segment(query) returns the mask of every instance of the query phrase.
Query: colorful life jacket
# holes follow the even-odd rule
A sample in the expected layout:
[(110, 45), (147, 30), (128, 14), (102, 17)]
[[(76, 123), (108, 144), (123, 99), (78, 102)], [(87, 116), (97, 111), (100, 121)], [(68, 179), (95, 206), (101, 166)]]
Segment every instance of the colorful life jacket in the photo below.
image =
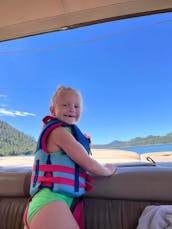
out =
[(49, 188), (55, 192), (66, 194), (73, 197), (78, 197), (82, 195), (87, 191), (91, 190), (91, 184), (93, 181), (80, 166), (73, 161), (68, 156), (64, 151), (57, 153), (48, 153), (46, 146), (47, 137), (52, 130), (60, 126), (66, 127), (70, 127), (73, 135), (78, 142), (80, 142), (89, 154), (90, 150), (90, 139), (82, 134), (79, 128), (75, 125), (70, 125), (50, 116), (46, 116), (43, 120), (45, 124), (38, 140), (37, 146), (34, 163), (32, 171), (30, 191), (31, 197), (41, 189), (45, 187)]

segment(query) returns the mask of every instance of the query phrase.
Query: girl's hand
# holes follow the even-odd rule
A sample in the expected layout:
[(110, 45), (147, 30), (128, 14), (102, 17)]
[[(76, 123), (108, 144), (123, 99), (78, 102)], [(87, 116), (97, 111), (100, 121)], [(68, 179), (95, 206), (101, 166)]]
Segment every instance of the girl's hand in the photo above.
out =
[(115, 172), (117, 168), (112, 164), (108, 163), (104, 165), (107, 170), (108, 170), (109, 176), (115, 173)]

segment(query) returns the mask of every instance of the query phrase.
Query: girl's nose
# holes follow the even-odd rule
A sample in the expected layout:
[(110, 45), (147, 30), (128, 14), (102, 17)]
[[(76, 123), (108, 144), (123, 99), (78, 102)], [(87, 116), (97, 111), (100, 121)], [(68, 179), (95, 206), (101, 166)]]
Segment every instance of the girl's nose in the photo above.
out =
[(74, 105), (70, 105), (69, 108), (71, 111), (75, 110), (75, 106)]

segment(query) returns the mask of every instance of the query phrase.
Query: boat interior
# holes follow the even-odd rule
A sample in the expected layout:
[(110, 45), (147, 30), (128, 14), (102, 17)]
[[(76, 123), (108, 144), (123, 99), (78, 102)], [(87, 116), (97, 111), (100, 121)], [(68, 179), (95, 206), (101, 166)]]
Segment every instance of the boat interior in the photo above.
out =
[[(100, 161), (112, 162), (118, 167), (116, 173), (110, 177), (94, 177), (95, 181), (93, 191), (86, 193), (84, 200), (84, 213), (85, 229), (135, 229), (139, 226), (139, 221), (145, 208), (149, 206), (165, 207), (172, 205), (172, 181), (171, 152), (167, 152), (162, 154), (149, 154), (145, 155), (141, 158), (132, 152), (129, 157), (125, 153), (119, 155), (111, 161), (107, 156), (103, 158), (93, 152), (93, 156)], [(119, 0), (94, 0), (90, 1), (78, 0), (74, 1), (62, 0), (47, 0), (27, 1), (15, 0), (11, 1), (8, 0), (4, 1), (0, 1), (0, 41), (4, 42), (10, 40), (55, 31), (66, 30), (83, 26), (109, 21), (160, 13), (172, 12), (172, 0), (139, 0), (135, 1)], [(23, 214), (28, 202), (31, 171), (31, 166), (5, 166), (0, 164), (0, 229), (23, 229)]]
[[(118, 155), (113, 158), (114, 165), (117, 166), (117, 170), (114, 175), (107, 177), (94, 177), (95, 180), (92, 192), (87, 192), (84, 198), (84, 220), (86, 229), (112, 229), (116, 228), (123, 229), (136, 229), (144, 209), (149, 206), (154, 207), (159, 207), (158, 212), (163, 206), (163, 211), (166, 211), (165, 206), (172, 206), (172, 185), (171, 181), (172, 177), (172, 167), (171, 152), (161, 153), (155, 153), (153, 157), (151, 153), (145, 155), (147, 159), (139, 159), (137, 154), (133, 153), (122, 152), (114, 155)], [(13, 166), (15, 165), (0, 166), (0, 229), (23, 229), (23, 215), (29, 199), (29, 192), (31, 172), (31, 165), (20, 165)], [(111, 158), (111, 163), (112, 161), (112, 152), (106, 152), (106, 157), (95, 154), (93, 149), (93, 157), (101, 162), (103, 158), (107, 161)], [(149, 223), (151, 215), (147, 217), (146, 221)], [(157, 225), (159, 221), (156, 219)]]

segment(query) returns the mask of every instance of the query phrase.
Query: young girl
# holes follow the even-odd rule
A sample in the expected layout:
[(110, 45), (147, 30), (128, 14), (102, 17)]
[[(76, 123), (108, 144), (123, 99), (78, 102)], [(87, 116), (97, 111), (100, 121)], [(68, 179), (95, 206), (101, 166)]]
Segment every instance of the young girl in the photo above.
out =
[[(52, 103), (50, 107), (51, 117), (49, 116), (44, 119), (49, 128), (45, 129), (38, 142), (38, 144), (33, 168), (30, 191), (33, 198), (29, 204), (27, 218), (27, 226), (24, 228), (37, 229), (48, 229), (46, 228), (55, 229), (79, 229), (79, 226), (72, 214), (70, 208), (73, 201), (74, 197), (78, 197), (84, 194), (87, 181), (86, 175), (86, 171), (99, 176), (110, 176), (115, 172), (115, 168), (112, 164), (102, 165), (88, 155), (88, 145), (89, 140), (80, 132), (79, 128), (75, 125), (80, 118), (82, 110), (82, 99), (80, 93), (74, 89), (69, 87), (65, 87), (61, 86), (55, 93), (52, 98)], [(42, 140), (42, 146), (39, 145)], [(48, 133), (45, 132), (49, 129)]]

